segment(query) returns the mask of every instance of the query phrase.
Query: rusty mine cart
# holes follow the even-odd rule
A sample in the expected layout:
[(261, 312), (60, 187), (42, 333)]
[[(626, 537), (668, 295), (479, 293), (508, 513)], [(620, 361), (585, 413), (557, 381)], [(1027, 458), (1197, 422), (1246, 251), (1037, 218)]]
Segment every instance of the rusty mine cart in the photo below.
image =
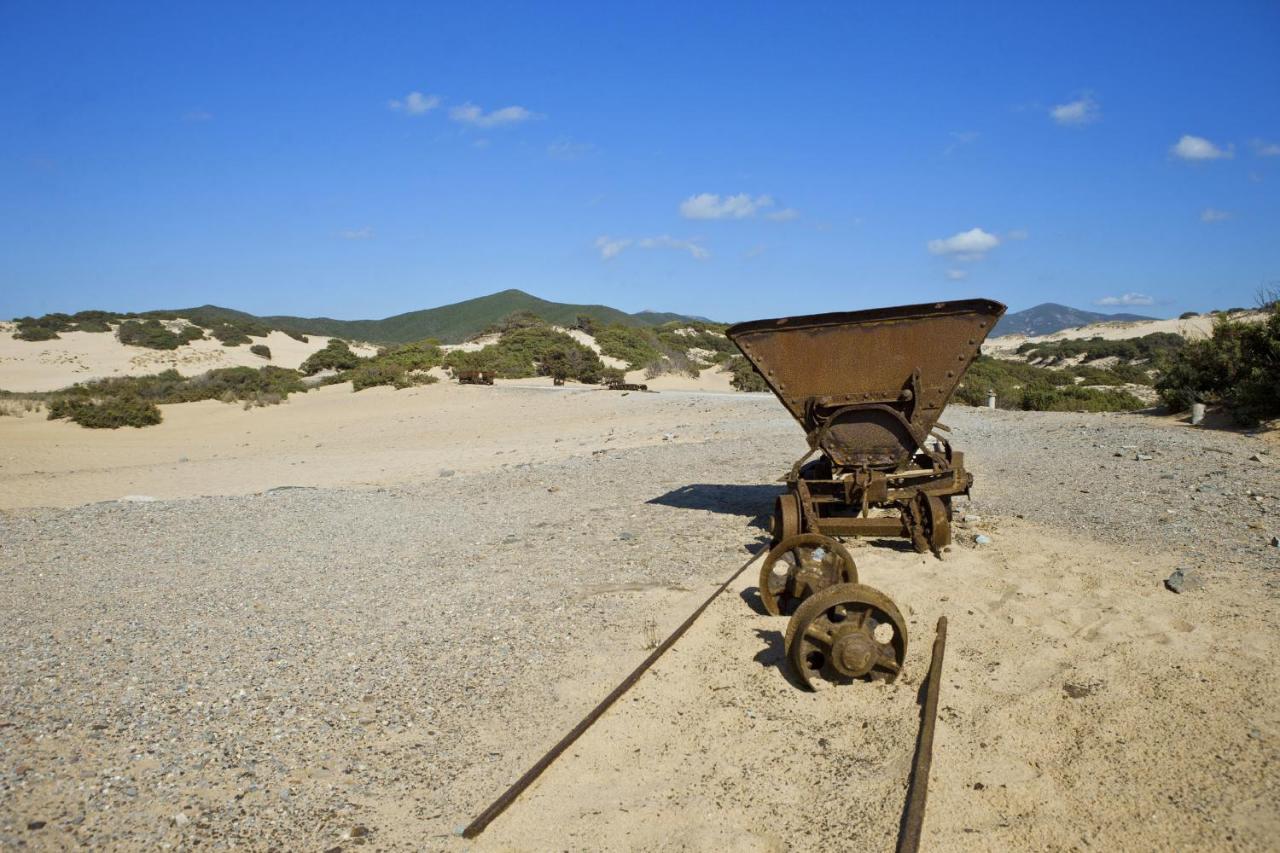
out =
[(803, 682), (812, 687), (814, 677), (839, 682), (876, 674), (895, 677), (905, 656), (906, 627), (896, 607), (883, 593), (859, 583), (853, 557), (836, 539), (848, 537), (905, 537), (918, 552), (939, 552), (951, 542), (951, 497), (969, 492), (973, 477), (964, 468), (963, 454), (952, 449), (939, 416), (1006, 306), (980, 299), (744, 322), (728, 328), (727, 334), (805, 431), (809, 448), (786, 475), (787, 493), (777, 497), (773, 519), (774, 546), (761, 568), (760, 595), (765, 608), (774, 615), (794, 614), (786, 632), (787, 657)]

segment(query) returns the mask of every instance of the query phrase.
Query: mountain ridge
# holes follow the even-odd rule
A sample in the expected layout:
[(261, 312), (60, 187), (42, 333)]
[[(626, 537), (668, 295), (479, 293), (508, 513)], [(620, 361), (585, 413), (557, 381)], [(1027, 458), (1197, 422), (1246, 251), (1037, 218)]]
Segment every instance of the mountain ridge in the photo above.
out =
[(1015, 334), (1034, 335), (1045, 335), (1071, 328), (1102, 322), (1128, 322), (1154, 320), (1159, 318), (1129, 313), (1106, 314), (1078, 309), (1058, 303), (1045, 302), (1022, 311), (1004, 315), (991, 332), (992, 337)]
[(314, 334), (380, 343), (405, 343), (433, 337), (446, 344), (460, 343), (518, 311), (527, 311), (553, 324), (571, 327), (582, 314), (602, 325), (654, 326), (673, 321), (703, 321), (702, 318), (667, 312), (642, 311), (632, 314), (602, 304), (579, 304), (552, 302), (513, 288), (495, 293), (437, 307), (406, 312), (381, 319), (340, 320), (328, 317), (302, 317), (290, 315), (255, 315), (233, 309), (212, 305), (181, 309), (168, 309), (165, 313), (196, 319), (229, 319), (260, 322), (273, 328), (305, 334)]

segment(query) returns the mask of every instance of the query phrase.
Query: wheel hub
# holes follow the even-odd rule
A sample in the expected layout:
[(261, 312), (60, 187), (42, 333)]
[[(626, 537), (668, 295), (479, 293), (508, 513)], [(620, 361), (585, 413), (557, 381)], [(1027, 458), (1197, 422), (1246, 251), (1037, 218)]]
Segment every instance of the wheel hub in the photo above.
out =
[(878, 644), (862, 630), (853, 629), (835, 639), (832, 648), (832, 664), (841, 673), (852, 678), (860, 677), (869, 673), (879, 658), (880, 650)]

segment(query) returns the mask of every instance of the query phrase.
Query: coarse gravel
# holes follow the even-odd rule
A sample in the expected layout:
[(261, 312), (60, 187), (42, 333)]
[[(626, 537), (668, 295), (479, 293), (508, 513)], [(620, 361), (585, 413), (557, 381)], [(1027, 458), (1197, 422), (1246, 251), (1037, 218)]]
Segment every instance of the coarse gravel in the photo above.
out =
[[(378, 489), (282, 489), (246, 495), (4, 511), (0, 516), (0, 845), (50, 849), (79, 845), (126, 849), (348, 849), (435, 849), (458, 843), (451, 835), (642, 658), (652, 635), (665, 633), (762, 544), (778, 478), (804, 449), (803, 435), (771, 398), (728, 408), (715, 441), (595, 450), (555, 462), (520, 464)], [(1207, 596), (1224, 577), (1252, 590), (1274, 629), (1280, 565), (1280, 457), (1259, 437), (1179, 427), (1145, 416), (998, 412), (954, 407), (945, 418), (977, 481), (957, 538), (980, 526), (999, 542), (1002, 520), (1024, 521), (1089, 541), (1170, 552), (1205, 579)]]

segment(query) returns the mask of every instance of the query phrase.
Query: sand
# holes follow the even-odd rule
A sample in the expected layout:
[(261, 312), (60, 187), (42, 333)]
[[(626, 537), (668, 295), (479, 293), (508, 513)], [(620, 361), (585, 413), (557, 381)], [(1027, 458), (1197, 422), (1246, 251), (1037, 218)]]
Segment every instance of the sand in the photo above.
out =
[[(465, 386), (446, 381), (399, 391), (384, 386), (353, 393), (348, 382), (292, 395), (281, 405), (250, 409), (217, 401), (161, 406), (163, 423), (142, 429), (89, 430), (67, 421), (47, 421), (40, 411), (21, 417), (0, 417), (0, 506), (69, 506), (137, 494), (160, 498), (246, 493), (282, 485), (333, 486), (372, 486), (438, 476), (442, 469), (461, 473), (486, 469), (498, 460), (512, 463), (569, 456), (585, 446), (606, 447), (623, 442), (633, 445), (688, 440), (684, 420), (667, 414), (683, 391), (704, 389), (694, 379), (662, 377), (647, 382), (662, 393), (618, 392), (572, 383), (554, 388), (550, 379), (500, 380), (497, 387)], [(539, 393), (514, 398), (493, 391), (499, 388), (529, 389)]]
[[(187, 377), (214, 369), (239, 366), (261, 367), (270, 364), (295, 370), (311, 353), (326, 347), (330, 337), (310, 336), (306, 344), (281, 332), (273, 331), (267, 337), (253, 337), (253, 344), (266, 344), (273, 357), (269, 361), (250, 352), (251, 343), (229, 348), (214, 339), (199, 340), (171, 351), (122, 345), (113, 333), (62, 332), (59, 339), (35, 342), (18, 340), (12, 337), (13, 323), (0, 323), (0, 389), (17, 392), (31, 392), (57, 390), (78, 382), (110, 377), (147, 375), (173, 368)], [(373, 355), (374, 348), (357, 344), (354, 351), (363, 356)]]
[[(643, 394), (507, 383), (351, 392), (336, 385), (263, 410), (205, 402), (165, 408), (166, 424), (144, 430), (93, 431), (36, 419), (0, 419), (0, 489), (7, 506), (62, 506), (0, 511), (0, 843), (36, 847), (308, 849), (475, 850), (893, 849), (916, 732), (916, 698), (938, 614), (952, 622), (923, 845), (930, 850), (1269, 850), (1280, 827), (1274, 770), (1280, 727), (1276, 578), (1280, 552), (1267, 543), (1280, 502), (1280, 467), (1250, 460), (1265, 449), (1258, 439), (1139, 416), (949, 410), (946, 419), (978, 482), (945, 560), (914, 554), (896, 542), (852, 543), (861, 577), (899, 602), (912, 640), (900, 682), (801, 692), (779, 664), (782, 620), (760, 614), (750, 569), (641, 682), (475, 843), (453, 836), (643, 658), (648, 635), (665, 635), (759, 545), (778, 477), (805, 448), (802, 433), (771, 396), (679, 391)], [(1160, 584), (1179, 565), (1201, 576), (1204, 586), (1176, 596)], [(91, 504), (131, 494), (161, 501)]]
[[(1012, 350), (1028, 342), (1047, 343), (1058, 341), (1099, 337), (1106, 340), (1118, 340), (1134, 338), (1156, 333), (1171, 333), (1178, 334), (1190, 340), (1211, 337), (1215, 317), (1211, 315), (1199, 315), (1191, 318), (1125, 322), (1119, 321), (1098, 323), (1062, 330), (1048, 335), (1032, 336), (1018, 334), (989, 338), (982, 347), (987, 352), (998, 352)], [(1248, 312), (1242, 314), (1232, 315), (1232, 319), (1244, 322), (1260, 322), (1267, 316), (1260, 312)]]

